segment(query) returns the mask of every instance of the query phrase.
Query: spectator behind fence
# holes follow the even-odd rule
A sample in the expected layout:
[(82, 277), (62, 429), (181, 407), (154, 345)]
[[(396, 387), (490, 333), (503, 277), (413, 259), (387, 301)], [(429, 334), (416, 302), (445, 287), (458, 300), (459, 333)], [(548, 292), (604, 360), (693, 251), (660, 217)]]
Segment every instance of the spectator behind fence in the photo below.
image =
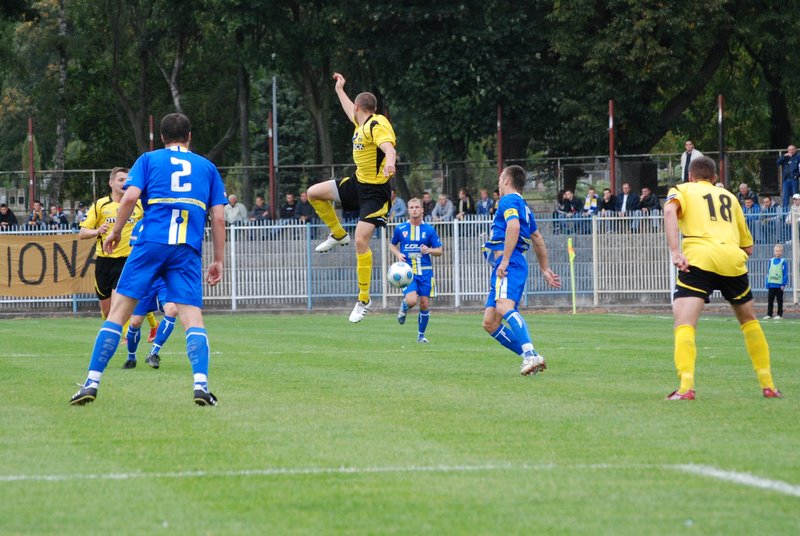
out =
[(761, 209), (757, 234), (754, 238), (757, 243), (774, 243), (780, 239), (779, 235), (780, 221), (778, 210), (778, 206), (772, 202), (772, 198), (768, 195), (763, 195), (761, 202)]
[(263, 223), (267, 221), (270, 216), (270, 212), (269, 207), (266, 203), (263, 196), (257, 194), (255, 201), (255, 203), (251, 211), (249, 218), (251, 222), (259, 223)]
[(750, 189), (746, 183), (741, 183), (738, 188), (737, 198), (742, 206), (744, 207), (746, 199), (751, 199), (754, 204), (758, 205), (758, 197), (756, 193)]
[(640, 210), (646, 215), (655, 215), (660, 213), (661, 206), (657, 196), (653, 194), (650, 188), (643, 185), (639, 202)]
[(46, 221), (45, 216), (41, 202), (37, 201), (34, 201), (33, 210), (29, 213), (27, 218), (26, 227), (31, 230), (42, 229), (45, 227)]
[(466, 216), (475, 214), (476, 213), (474, 201), (468, 192), (466, 188), (460, 188), (458, 194), (458, 203), (455, 217), (460, 220), (463, 220)]
[(492, 194), (493, 204), (491, 209), (490, 210), (490, 214), (493, 218), (495, 214), (499, 204), (500, 196), (499, 190), (495, 189)]
[(431, 193), (426, 191), (422, 194), (423, 216), (423, 221), (430, 221), (432, 213), (436, 203), (432, 199)]
[(83, 202), (79, 202), (77, 210), (75, 211), (74, 218), (72, 226), (73, 229), (79, 229), (81, 224), (87, 217), (87, 210)]
[(622, 184), (622, 192), (617, 197), (617, 201), (616, 210), (623, 215), (631, 215), (629, 213), (639, 210), (639, 197), (632, 190), (629, 183), (626, 182)]
[(285, 194), (285, 202), (281, 205), (279, 214), (281, 222), (290, 223), (297, 218), (297, 208), (298, 204), (294, 194), (290, 192)]
[(317, 216), (316, 212), (311, 204), (308, 200), (308, 194), (305, 190), (300, 193), (300, 199), (297, 204), (296, 213), (297, 218), (303, 223), (316, 223)]
[(448, 222), (454, 220), (455, 208), (448, 196), (444, 194), (439, 194), (438, 202), (431, 213), (431, 220), (435, 222)]
[(18, 225), (18, 221), (14, 213), (8, 207), (6, 203), (0, 203), (0, 231), (8, 230), (17, 226)]
[(598, 209), (599, 213), (603, 216), (607, 216), (611, 215), (616, 212), (616, 199), (611, 192), (610, 188), (605, 188), (603, 191), (603, 196), (598, 202)]
[(598, 214), (599, 210), (599, 201), (596, 191), (595, 187), (589, 187), (587, 194), (584, 201), (583, 208), (583, 216), (593, 216)]
[(757, 234), (759, 217), (760, 217), (760, 207), (752, 198), (748, 197), (744, 199), (744, 204), (742, 208), (748, 228), (753, 238), (755, 239)]
[(792, 240), (792, 232), (790, 227), (792, 222), (793, 214), (799, 223), (800, 221), (800, 193), (797, 194), (793, 194), (791, 206), (787, 209), (787, 214), (784, 221), (786, 227), (785, 230), (785, 239), (788, 243), (788, 241)]
[(228, 198), (228, 204), (224, 208), (224, 217), (227, 225), (231, 225), (235, 224), (239, 225), (247, 221), (248, 217), (248, 213), (246, 207), (242, 204), (238, 202), (238, 196), (231, 194)]
[(50, 205), (50, 212), (47, 218), (47, 224), (50, 229), (66, 229), (70, 226), (67, 218), (60, 206), (54, 205)]
[(408, 214), (408, 210), (406, 202), (398, 196), (396, 190), (392, 188), (391, 193), (391, 200), (392, 204), (389, 215), (391, 221), (404, 221)]
[(492, 212), (492, 208), (494, 205), (494, 201), (490, 197), (487, 189), (481, 189), (479, 193), (479, 199), (476, 205), (476, 213), (481, 216), (488, 217)]
[(800, 193), (800, 188), (798, 184), (798, 179), (800, 176), (800, 153), (798, 153), (794, 145), (789, 145), (785, 154), (777, 159), (776, 165), (781, 168), (782, 186), (782, 202), (784, 207), (788, 207), (790, 203), (790, 199), (796, 193)]
[(681, 167), (682, 171), (681, 174), (683, 181), (688, 181), (688, 171), (689, 165), (692, 159), (696, 159), (702, 157), (704, 154), (695, 148), (692, 140), (686, 140), (685, 145), (685, 152), (681, 156)]

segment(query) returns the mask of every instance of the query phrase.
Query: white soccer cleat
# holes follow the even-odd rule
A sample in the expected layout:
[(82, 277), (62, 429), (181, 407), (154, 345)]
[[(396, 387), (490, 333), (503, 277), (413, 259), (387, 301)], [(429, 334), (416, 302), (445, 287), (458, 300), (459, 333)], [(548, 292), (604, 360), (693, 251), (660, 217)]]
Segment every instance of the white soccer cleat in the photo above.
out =
[(769, 315), (765, 315), (763, 318), (763, 320), (770, 320), (772, 317)]
[(534, 375), (546, 369), (546, 365), (544, 357), (540, 355), (534, 355), (523, 358), (520, 371), (521, 375), (527, 376), (528, 375)]
[(361, 321), (371, 309), (372, 304), (371, 300), (367, 303), (358, 300), (349, 317), (349, 321), (353, 323), (357, 323)]
[(334, 238), (332, 233), (325, 241), (316, 246), (315, 251), (320, 252), (325, 252), (331, 250), (335, 246), (345, 246), (350, 243), (351, 239), (349, 234), (345, 234), (342, 238), (338, 239)]

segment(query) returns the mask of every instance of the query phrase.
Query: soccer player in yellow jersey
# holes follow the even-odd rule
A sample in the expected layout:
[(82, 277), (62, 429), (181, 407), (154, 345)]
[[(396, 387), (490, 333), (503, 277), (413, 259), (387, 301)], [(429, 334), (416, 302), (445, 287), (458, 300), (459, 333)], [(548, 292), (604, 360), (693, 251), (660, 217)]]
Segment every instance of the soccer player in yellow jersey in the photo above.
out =
[(110, 194), (97, 200), (87, 212), (87, 217), (81, 224), (79, 235), (81, 239), (96, 239), (96, 245), (95, 286), (103, 318), (107, 318), (109, 312), (112, 292), (116, 287), (125, 262), (131, 251), (130, 238), (132, 230), (136, 222), (142, 218), (143, 214), (141, 203), (137, 204), (123, 231), (122, 239), (111, 254), (106, 254), (103, 250), (103, 240), (116, 221), (120, 201), (124, 193), (123, 187), (128, 177), (128, 168), (116, 167), (110, 172), (109, 185), (111, 189)]
[[(664, 209), (666, 236), (672, 262), (679, 270), (673, 302), (674, 330), (674, 359), (680, 381), (680, 387), (668, 396), (667, 400), (695, 400), (694, 377), (696, 354), (696, 325), (705, 304), (714, 290), (720, 290), (724, 298), (729, 302), (740, 325), (746, 349), (757, 375), (764, 398), (779, 398), (783, 395), (775, 387), (772, 377), (768, 344), (754, 311), (753, 297), (749, 283), (746, 262), (753, 249), (753, 241), (737, 198), (726, 190), (713, 186), (717, 179), (715, 162), (706, 156), (691, 160), (688, 173), (688, 181), (670, 189)], [(684, 237), (681, 245), (680, 234)]]
[(391, 205), (391, 189), (389, 180), (395, 172), (396, 156), (396, 141), (393, 129), (387, 118), (377, 113), (377, 100), (373, 94), (365, 92), (358, 94), (352, 102), (344, 90), (345, 79), (340, 73), (334, 73), (335, 90), (344, 111), (355, 126), (354, 134), (352, 139), (353, 159), (356, 165), (355, 176), (315, 184), (308, 189), (308, 199), (322, 220), (331, 230), (330, 236), (315, 249), (319, 252), (327, 251), (338, 245), (348, 245), (351, 239), (334, 212), (333, 201), (340, 201), (344, 211), (359, 210), (359, 219), (355, 231), (357, 262), (358, 300), (349, 318), (350, 322), (360, 322), (371, 308), (370, 289), (372, 266), (372, 254), (369, 243), (376, 227), (385, 226)]

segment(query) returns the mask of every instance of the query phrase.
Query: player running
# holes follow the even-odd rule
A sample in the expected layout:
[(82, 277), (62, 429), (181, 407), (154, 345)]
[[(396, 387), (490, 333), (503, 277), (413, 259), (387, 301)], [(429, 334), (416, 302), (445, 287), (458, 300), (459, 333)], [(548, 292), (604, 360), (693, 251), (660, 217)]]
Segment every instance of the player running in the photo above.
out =
[(428, 343), (425, 334), (429, 319), (429, 298), (435, 296), (435, 284), (431, 256), (442, 256), (442, 245), (440, 239), (433, 226), (423, 222), (423, 209), (421, 199), (413, 198), (408, 201), (409, 220), (396, 226), (389, 248), (398, 261), (406, 262), (411, 266), (414, 277), (411, 283), (403, 289), (404, 298), (401, 303), (397, 318), (401, 325), (405, 323), (407, 312), (419, 302), (418, 329), (417, 343)]

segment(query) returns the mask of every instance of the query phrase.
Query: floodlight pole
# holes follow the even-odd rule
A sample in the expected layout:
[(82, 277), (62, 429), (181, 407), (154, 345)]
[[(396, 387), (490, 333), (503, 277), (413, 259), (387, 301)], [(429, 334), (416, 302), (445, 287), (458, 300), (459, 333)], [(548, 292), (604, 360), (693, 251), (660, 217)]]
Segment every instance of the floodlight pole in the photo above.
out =
[(28, 132), (27, 136), (28, 144), (28, 151), (29, 169), (28, 173), (29, 181), (29, 203), (31, 211), (33, 211), (33, 206), (35, 195), (35, 179), (34, 164), (33, 135), (33, 126), (32, 117), (28, 117)]
[(271, 111), (268, 114), (268, 147), (269, 169), (269, 193), (271, 209), (271, 216), (273, 220), (276, 219), (277, 207), (277, 194), (275, 180), (275, 173), (273, 139), (273, 115)]
[(724, 110), (724, 96), (720, 94), (718, 97), (718, 132), (719, 154), (719, 178), (724, 186), (728, 189), (727, 171), (724, 138), (724, 126), (723, 122)]
[(498, 102), (497, 107), (497, 155), (498, 177), (502, 172), (503, 168), (502, 143), (503, 139), (502, 122), (502, 104)]
[(615, 150), (614, 121), (614, 101), (609, 99), (609, 121), (608, 125), (609, 137), (609, 169), (610, 189), (615, 196), (617, 192), (616, 187), (616, 173)]

